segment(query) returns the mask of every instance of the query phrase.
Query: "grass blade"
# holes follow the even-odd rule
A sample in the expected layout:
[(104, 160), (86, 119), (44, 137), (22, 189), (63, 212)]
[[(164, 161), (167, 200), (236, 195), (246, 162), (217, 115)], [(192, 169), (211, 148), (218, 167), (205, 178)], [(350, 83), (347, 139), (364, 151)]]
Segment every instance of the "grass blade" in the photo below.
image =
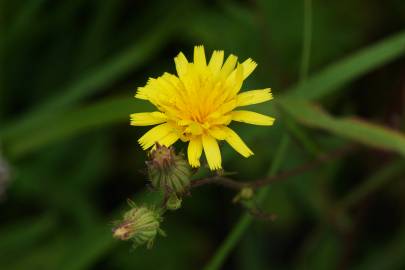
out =
[(121, 97), (103, 101), (87, 107), (67, 113), (62, 116), (55, 117), (48, 121), (42, 123), (42, 128), (38, 128), (28, 134), (24, 133), (17, 137), (4, 137), (5, 146), (7, 146), (6, 150), (11, 157), (16, 158), (23, 156), (43, 146), (56, 141), (73, 136), (79, 133), (95, 129), (99, 127), (122, 122), (129, 122), (129, 114), (135, 111), (147, 111), (151, 106), (147, 103), (138, 101), (132, 98), (121, 98)]
[(401, 133), (394, 130), (353, 117), (341, 118), (334, 118), (317, 106), (307, 101), (288, 99), (279, 103), (283, 109), (303, 124), (312, 127), (327, 130), (335, 135), (359, 142), (365, 145), (399, 153), (405, 157), (405, 136)]
[[(47, 101), (32, 112), (27, 114), (28, 116), (15, 124), (11, 124), (5, 127), (0, 135), (7, 137), (12, 137), (27, 132), (36, 126), (39, 126), (57, 112), (63, 112), (69, 106), (76, 103), (80, 100), (93, 94), (105, 88), (105, 86), (110, 84), (118, 78), (146, 62), (158, 49), (162, 47), (170, 32), (165, 28), (159, 25), (158, 29), (150, 33), (135, 45), (115, 56), (104, 64), (96, 68), (64, 89), (56, 92), (59, 94), (52, 97)], [(58, 93), (65, 93), (62, 96)]]
[(310, 100), (318, 99), (331, 94), (347, 83), (365, 74), (370, 71), (391, 61), (399, 57), (405, 53), (405, 30), (399, 33), (387, 38), (344, 59), (326, 68), (310, 78), (303, 83), (301, 83), (289, 90), (287, 96), (300, 98)]

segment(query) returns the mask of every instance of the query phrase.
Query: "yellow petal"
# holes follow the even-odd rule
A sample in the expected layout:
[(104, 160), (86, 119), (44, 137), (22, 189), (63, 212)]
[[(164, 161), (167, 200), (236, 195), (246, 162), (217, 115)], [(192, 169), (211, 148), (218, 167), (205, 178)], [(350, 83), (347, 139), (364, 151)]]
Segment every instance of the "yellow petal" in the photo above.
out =
[(203, 135), (202, 138), (202, 142), (204, 150), (205, 155), (210, 169), (212, 170), (216, 170), (221, 169), (221, 155), (218, 143), (217, 143), (216, 139), (209, 135)]
[(212, 117), (210, 123), (212, 125), (229, 125), (229, 124), (232, 120), (232, 116), (228, 114), (226, 115), (224, 115), (216, 117)]
[(168, 147), (175, 143), (179, 138), (179, 137), (176, 132), (171, 132), (163, 138), (158, 141), (160, 145), (164, 145), (164, 146)]
[(232, 55), (229, 55), (222, 68), (220, 72), (220, 76), (223, 78), (226, 78), (234, 69), (237, 62), (237, 57), (231, 54)]
[(170, 124), (166, 123), (164, 123), (152, 128), (141, 137), (138, 141), (144, 150), (145, 150), (152, 146), (157, 142), (168, 135), (169, 134), (173, 132), (173, 128)]
[(245, 80), (251, 73), (252, 73), (257, 66), (257, 63), (255, 62), (250, 58), (249, 58), (242, 63), (242, 64), (244, 72), (243, 76)]
[(244, 157), (248, 157), (252, 155), (253, 155), (253, 153), (249, 148), (238, 135), (238, 134), (231, 129), (227, 127), (222, 127), (223, 130), (227, 135), (225, 139), (230, 145), (233, 148)]
[(185, 131), (194, 135), (198, 135), (202, 134), (203, 130), (200, 124), (199, 124), (195, 122), (191, 122), (187, 128), (186, 127)]
[(147, 92), (147, 91), (146, 87), (138, 87), (137, 90), (135, 97), (136, 98), (146, 100), (148, 99)]
[(229, 76), (226, 81), (226, 87), (229, 89), (227, 95), (228, 93), (227, 98), (234, 98), (235, 96), (240, 90), (243, 83), (243, 66), (240, 64), (238, 64), (235, 70)]
[(153, 85), (156, 90), (156, 92), (162, 95), (165, 95), (170, 98), (177, 97), (178, 96), (177, 85), (173, 84), (174, 81), (172, 77), (176, 77), (171, 74), (167, 73), (164, 73), (164, 74), (153, 81)]
[(177, 57), (174, 58), (175, 64), (176, 66), (176, 70), (179, 77), (180, 77), (184, 76), (187, 71), (188, 67), (188, 63), (189, 64), (186, 57), (185, 56), (182, 52), (180, 52)]
[(197, 138), (190, 140), (188, 147), (188, 158), (189, 162), (192, 167), (199, 167), (200, 165), (200, 157), (202, 153), (203, 146), (202, 145), (201, 137), (197, 137)]
[(261, 114), (254, 112), (241, 110), (239, 111), (234, 111), (230, 114), (232, 114), (232, 120), (245, 123), (257, 125), (262, 125), (266, 126), (273, 125), (273, 124), (275, 120), (273, 117), (271, 117)]
[(210, 135), (214, 137), (215, 139), (220, 140), (224, 140), (228, 136), (227, 132), (223, 128), (217, 127), (213, 127), (208, 130)]
[(237, 105), (238, 107), (261, 103), (264, 102), (271, 100), (273, 98), (270, 87), (265, 89), (247, 91), (239, 94), (237, 97)]
[(166, 121), (167, 119), (166, 115), (160, 112), (147, 112), (145, 113), (135, 113), (130, 115), (131, 121), (131, 125), (136, 126), (146, 126), (151, 125), (160, 124)]
[(195, 46), (194, 49), (194, 64), (199, 68), (207, 67), (206, 66), (206, 60), (204, 48), (203, 46)]
[(139, 87), (135, 96), (136, 98), (148, 100), (154, 104), (156, 104), (157, 100), (157, 93), (159, 93), (158, 89), (156, 89), (156, 83), (157, 79), (153, 78), (149, 78), (147, 84), (143, 87)]
[(183, 119), (179, 120), (175, 123), (180, 126), (185, 126), (190, 124), (194, 122), (193, 121), (188, 119)]
[(211, 58), (208, 65), (209, 69), (211, 70), (213, 74), (217, 74), (221, 69), (223, 63), (224, 57), (224, 51), (214, 51), (212, 54)]
[(237, 103), (235, 99), (233, 99), (223, 104), (217, 109), (220, 114), (223, 115), (233, 110), (237, 105)]

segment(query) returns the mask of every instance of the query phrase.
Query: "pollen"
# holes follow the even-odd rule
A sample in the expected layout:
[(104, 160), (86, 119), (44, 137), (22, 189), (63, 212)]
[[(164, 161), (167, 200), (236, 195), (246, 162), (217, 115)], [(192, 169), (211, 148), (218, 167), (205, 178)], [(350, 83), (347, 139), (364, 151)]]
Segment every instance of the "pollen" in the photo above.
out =
[(243, 107), (268, 101), (273, 98), (270, 88), (245, 91), (241, 92), (243, 82), (256, 68), (257, 64), (250, 58), (239, 64), (237, 57), (231, 54), (224, 62), (224, 51), (214, 51), (208, 63), (207, 63), (204, 46), (195, 46), (193, 61), (189, 62), (183, 53), (179, 53), (174, 59), (177, 75), (166, 73), (157, 78), (150, 78), (144, 87), (139, 87), (135, 96), (136, 98), (149, 101), (156, 107), (157, 111), (131, 114), (131, 126), (143, 126), (156, 125), (139, 139), (140, 146), (145, 150), (158, 143), (167, 147), (178, 141), (188, 142), (187, 156), (191, 167), (199, 167), (201, 155), (204, 152), (210, 170), (217, 170), (222, 168), (222, 160), (218, 141), (225, 141), (240, 154), (245, 157), (253, 155), (252, 151), (229, 125), (233, 121), (257, 125), (269, 126), (273, 125), (275, 118), (243, 109)]

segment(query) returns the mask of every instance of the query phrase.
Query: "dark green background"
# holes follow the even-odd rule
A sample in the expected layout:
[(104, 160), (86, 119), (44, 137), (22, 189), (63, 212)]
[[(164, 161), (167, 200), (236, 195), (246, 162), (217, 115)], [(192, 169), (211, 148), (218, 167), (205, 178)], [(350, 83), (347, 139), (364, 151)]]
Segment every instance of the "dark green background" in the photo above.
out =
[[(290, 170), (355, 141), (361, 145), (342, 158), (326, 163), (314, 170), (272, 185), (262, 209), (279, 216), (274, 222), (255, 221), (244, 234), (221, 269), (405, 269), (405, 149), (404, 127), (405, 81), (404, 53), (405, 49), (405, 5), (403, 0), (312, 1), (312, 39), (307, 86), (299, 84), (304, 30), (304, 1), (294, 0), (207, 1), (41, 0), (0, 0), (0, 140), (3, 159), (9, 164), (10, 176), (7, 189), (0, 202), (0, 269), (201, 269), (211, 258), (244, 210), (231, 203), (234, 193), (219, 186), (200, 187), (184, 200), (182, 210), (167, 214), (162, 225), (169, 237), (158, 238), (152, 250), (139, 249), (131, 250), (131, 244), (111, 239), (112, 222), (127, 208), (126, 199), (144, 201), (146, 178), (142, 173), (146, 155), (136, 141), (148, 129), (129, 126), (129, 113), (151, 110), (147, 102), (133, 100), (136, 87), (144, 85), (148, 78), (175, 71), (173, 58), (181, 49), (190, 60), (194, 45), (204, 44), (209, 55), (214, 48), (239, 55), (241, 61), (251, 56), (260, 65), (244, 85), (244, 89), (272, 87), (276, 99), (257, 108), (278, 118), (274, 127), (234, 126), (256, 154), (249, 159), (243, 159), (227, 145), (223, 146), (224, 167), (229, 171), (237, 171), (236, 179), (255, 179), (265, 176), (281, 139), (288, 136), (291, 140), (280, 170)], [(300, 99), (320, 105), (339, 120), (317, 121), (323, 117), (320, 111), (312, 116), (285, 96), (294, 90)], [(352, 120), (352, 115), (383, 126), (360, 128)], [(375, 50), (364, 49), (381, 42)], [(0, 191), (6, 178), (0, 176)]]

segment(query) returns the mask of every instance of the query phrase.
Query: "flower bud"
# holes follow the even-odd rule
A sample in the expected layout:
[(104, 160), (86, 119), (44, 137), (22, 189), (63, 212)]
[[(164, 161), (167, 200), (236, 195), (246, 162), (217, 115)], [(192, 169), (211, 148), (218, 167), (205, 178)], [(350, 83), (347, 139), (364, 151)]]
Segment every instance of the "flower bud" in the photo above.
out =
[(122, 220), (118, 222), (116, 226), (113, 229), (113, 237), (122, 240), (132, 240), (135, 247), (145, 244), (147, 245), (147, 248), (151, 248), (153, 244), (155, 238), (158, 233), (164, 235), (164, 233), (159, 227), (162, 220), (161, 213), (156, 209), (149, 207), (143, 206), (137, 207), (134, 203), (132, 209), (125, 213)]
[(241, 198), (245, 200), (247, 200), (251, 199), (254, 193), (253, 189), (249, 187), (247, 187), (243, 188), (240, 192)]
[(181, 194), (185, 192), (190, 183), (190, 179), (192, 174), (192, 171), (190, 166), (181, 153), (177, 155), (172, 147), (162, 146), (156, 143), (156, 147), (150, 153), (150, 159), (147, 163), (149, 179), (151, 182), (153, 187), (167, 192), (173, 192), (177, 194)]
[(182, 199), (178, 197), (175, 193), (172, 193), (169, 197), (166, 203), (166, 208), (169, 210), (177, 210), (181, 207)]
[(234, 203), (238, 202), (242, 200), (249, 200), (253, 197), (254, 193), (253, 189), (249, 187), (243, 187), (238, 194), (234, 197), (233, 201)]

